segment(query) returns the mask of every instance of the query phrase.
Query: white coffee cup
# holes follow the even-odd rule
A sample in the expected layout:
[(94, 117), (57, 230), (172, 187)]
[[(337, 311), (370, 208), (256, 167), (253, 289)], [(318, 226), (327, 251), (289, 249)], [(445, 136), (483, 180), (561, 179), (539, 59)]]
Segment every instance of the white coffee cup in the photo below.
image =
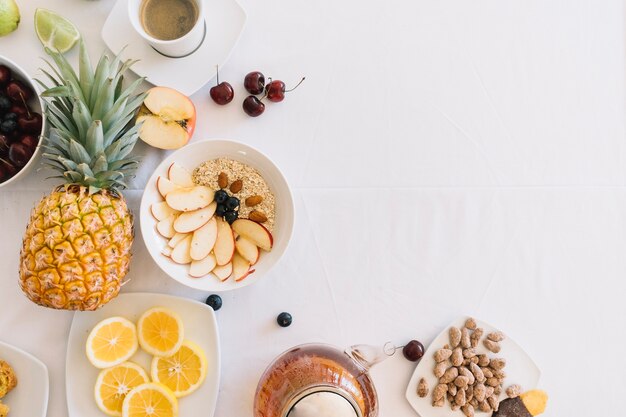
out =
[(130, 21), (136, 31), (156, 50), (162, 54), (171, 57), (180, 57), (185, 56), (195, 51), (199, 46), (203, 40), (205, 33), (204, 0), (190, 0), (195, 2), (198, 8), (198, 18), (192, 29), (182, 37), (171, 40), (161, 40), (153, 37), (148, 34), (143, 27), (140, 15), (141, 7), (143, 0), (128, 0), (128, 12)]

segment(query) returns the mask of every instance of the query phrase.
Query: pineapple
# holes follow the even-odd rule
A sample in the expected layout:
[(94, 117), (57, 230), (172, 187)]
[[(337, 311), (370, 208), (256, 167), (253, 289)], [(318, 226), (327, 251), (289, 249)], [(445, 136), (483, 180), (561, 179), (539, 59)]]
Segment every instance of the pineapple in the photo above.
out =
[(29, 299), (40, 305), (58, 309), (81, 310), (96, 310), (117, 295), (129, 268), (133, 238), (133, 218), (120, 190), (126, 187), (125, 180), (133, 175), (138, 163), (137, 159), (129, 155), (138, 139), (138, 125), (133, 126), (132, 122), (146, 95), (135, 92), (144, 79), (140, 78), (124, 89), (122, 85), (124, 72), (134, 63), (130, 60), (122, 62), (119, 55), (112, 60), (104, 53), (94, 71), (89, 60), (83, 41), (80, 44), (78, 76), (62, 54), (46, 49), (56, 65), (47, 62), (52, 71), (41, 70), (49, 78), (51, 85), (38, 81), (46, 90), (41, 94), (47, 101), (46, 115), (52, 127), (43, 145), (45, 163), (59, 174), (53, 178), (61, 178), (65, 183), (43, 198), (33, 210), (23, 241), (20, 259), (20, 286)]

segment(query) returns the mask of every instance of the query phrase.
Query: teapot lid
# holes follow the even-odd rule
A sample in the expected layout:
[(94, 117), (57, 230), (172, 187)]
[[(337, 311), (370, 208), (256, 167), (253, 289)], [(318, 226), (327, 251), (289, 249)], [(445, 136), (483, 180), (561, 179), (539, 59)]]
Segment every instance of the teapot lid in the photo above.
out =
[(286, 417), (359, 417), (359, 415), (351, 403), (343, 396), (337, 393), (329, 391), (318, 391), (301, 398), (289, 411)]

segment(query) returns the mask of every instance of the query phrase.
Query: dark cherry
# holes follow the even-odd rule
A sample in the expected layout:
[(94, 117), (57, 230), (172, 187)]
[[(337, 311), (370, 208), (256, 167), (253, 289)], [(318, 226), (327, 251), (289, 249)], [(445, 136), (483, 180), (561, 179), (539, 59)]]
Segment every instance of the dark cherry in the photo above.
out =
[(17, 104), (13, 104), (9, 111), (18, 115), (18, 117), (20, 116), (27, 115), (29, 112), (26, 108), (21, 105)]
[(423, 357), (425, 351), (424, 347), (422, 343), (416, 340), (412, 340), (404, 346), (402, 352), (406, 359), (413, 362), (417, 361)]
[(224, 81), (220, 83), (219, 80), (219, 70), (217, 73), (217, 85), (210, 89), (210, 96), (214, 102), (220, 105), (224, 105), (229, 103), (233, 100), (234, 96), (234, 92), (233, 88), (230, 83)]
[(7, 84), (6, 89), (6, 93), (12, 101), (18, 103), (22, 103), (28, 100), (32, 97), (32, 90), (28, 87), (18, 80), (12, 80)]
[(37, 137), (32, 135), (26, 134), (20, 138), (20, 143), (24, 144), (27, 147), (34, 150), (37, 146), (38, 145), (38, 141)]
[(5, 176), (5, 180), (10, 178), (14, 176), (19, 171), (17, 167), (11, 162), (7, 160), (1, 159), (0, 160), (0, 167), (4, 172)]
[(266, 88), (266, 92), (268, 100), (275, 102), (280, 102), (284, 100), (285, 94), (286, 93), (294, 90), (305, 80), (304, 76), (297, 85), (291, 89), (287, 90), (284, 82), (280, 80), (275, 80), (269, 83)]
[(11, 69), (4, 65), (0, 65), (0, 86), (7, 84), (11, 79)]
[(42, 124), (42, 116), (38, 113), (33, 113), (28, 114), (24, 115), (18, 118), (17, 122), (19, 127), (22, 132), (27, 133), (34, 133), (38, 134), (41, 132)]
[(10, 145), (9, 152), (9, 157), (10, 161), (18, 167), (23, 167), (29, 161), (33, 154), (34, 150), (21, 143), (17, 142)]
[(242, 105), (243, 109), (248, 115), (252, 117), (256, 117), (260, 115), (264, 112), (265, 108), (265, 104), (254, 95), (250, 95), (244, 100)]
[(244, 86), (247, 91), (251, 94), (256, 95), (262, 93), (265, 87), (265, 77), (260, 71), (254, 71), (247, 74), (244, 79)]

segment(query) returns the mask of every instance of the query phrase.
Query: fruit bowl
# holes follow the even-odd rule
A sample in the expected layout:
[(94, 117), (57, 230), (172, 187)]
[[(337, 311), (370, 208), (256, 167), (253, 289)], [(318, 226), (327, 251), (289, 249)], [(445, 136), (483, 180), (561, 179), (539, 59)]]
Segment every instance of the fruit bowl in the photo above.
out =
[[(46, 128), (46, 119), (43, 112), (44, 106), (44, 102), (38, 94), (38, 90), (34, 82), (24, 70), (14, 62), (6, 57), (0, 55), (0, 66), (5, 66), (9, 68), (11, 72), (12, 81), (16, 80), (26, 86), (33, 94), (26, 102), (30, 112), (36, 113), (41, 116), (41, 128), (37, 132), (33, 131), (29, 133), (25, 132), (21, 132), (20, 136), (17, 136), (20, 128), (16, 129), (15, 134), (12, 133), (11, 143), (21, 142), (25, 136), (30, 136), (22, 142), (28, 144), (20, 148), (29, 151), (21, 156), (25, 159), (28, 158), (26, 162), (18, 164), (23, 166), (16, 166), (9, 158), (7, 150), (0, 149), (0, 188), (16, 181), (20, 178), (26, 175), (35, 164), (34, 161), (38, 159), (41, 152), (40, 143), (42, 135)], [(0, 148), (6, 146), (4, 137), (0, 137)], [(23, 109), (23, 104), (12, 102), (12, 107), (19, 107)], [(6, 86), (0, 85), (0, 93), (4, 94), (6, 90)], [(0, 84), (3, 84), (1, 79), (3, 75), (0, 72)], [(32, 152), (29, 159), (27, 155)], [(6, 166), (7, 162), (12, 166)], [(20, 118), (26, 116), (19, 115)], [(4, 135), (1, 130), (0, 135)], [(4, 114), (1, 110), (0, 114)]]
[[(205, 140), (188, 145), (173, 153), (161, 162), (147, 183), (141, 202), (140, 215), (141, 232), (146, 246), (150, 254), (159, 267), (173, 279), (189, 287), (206, 291), (227, 291), (250, 285), (263, 277), (281, 258), (287, 247), (292, 234), (294, 219), (294, 207), (290, 188), (278, 167), (266, 156), (250, 146), (230, 140)], [(271, 236), (273, 243), (270, 251), (260, 251), (261, 254), (249, 269), (255, 272), (246, 274), (237, 280), (233, 277), (220, 280), (213, 273), (197, 278), (190, 276), (190, 265), (175, 262), (170, 256), (163, 255), (168, 251), (168, 241), (156, 227), (161, 222), (156, 219), (152, 210), (154, 204), (163, 204), (164, 198), (158, 187), (159, 178), (167, 178), (171, 175), (170, 168), (173, 164), (190, 172), (205, 162), (218, 158), (227, 158), (245, 164), (258, 171), (275, 197), (275, 222)], [(232, 258), (234, 263), (238, 253), (234, 253)]]

